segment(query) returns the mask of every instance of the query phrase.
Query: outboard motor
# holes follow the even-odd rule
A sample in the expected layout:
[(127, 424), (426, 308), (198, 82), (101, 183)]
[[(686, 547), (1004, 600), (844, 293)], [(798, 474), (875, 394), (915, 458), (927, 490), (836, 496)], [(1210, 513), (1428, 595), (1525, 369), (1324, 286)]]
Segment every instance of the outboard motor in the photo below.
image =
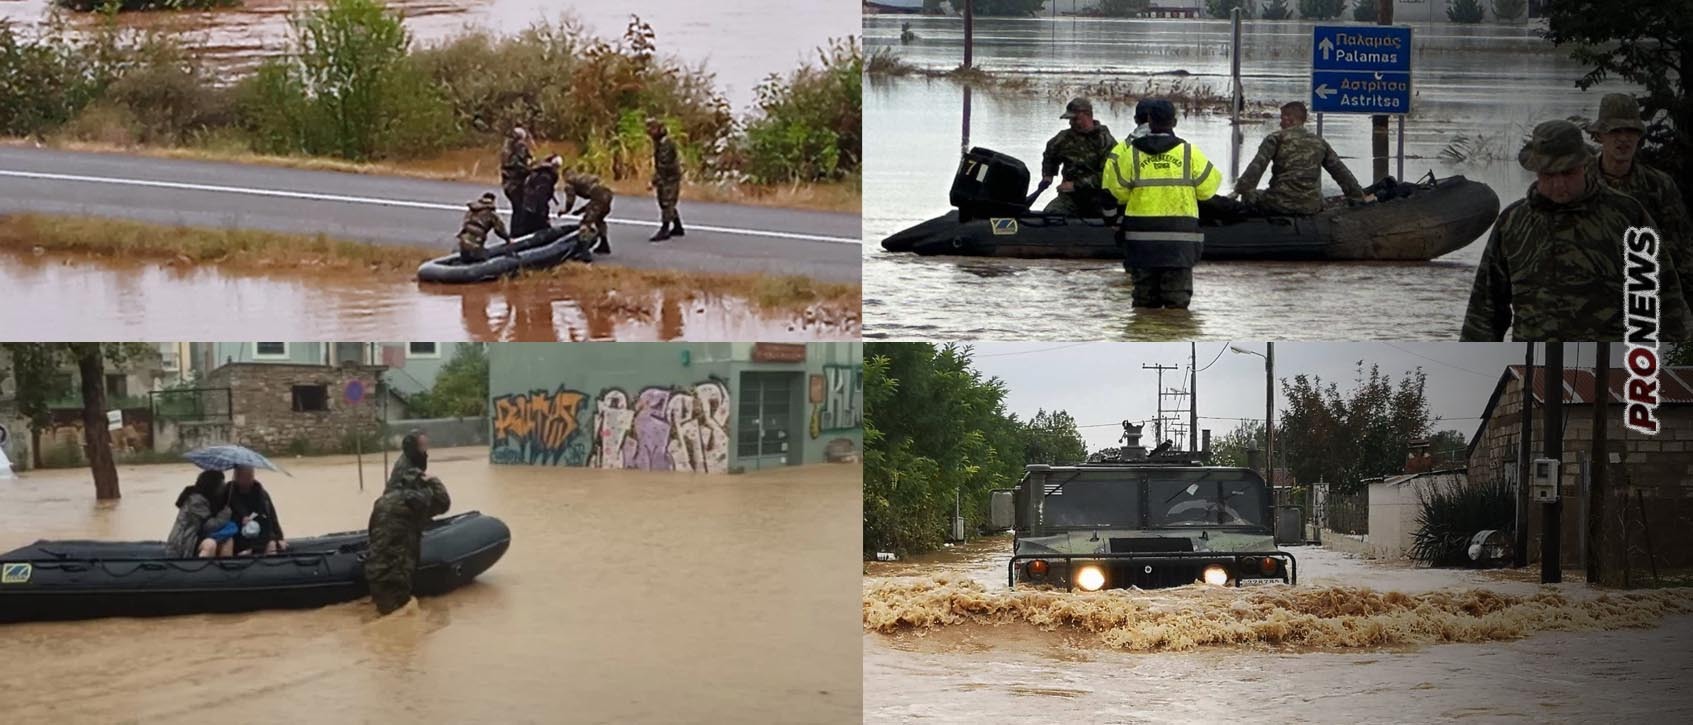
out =
[(1029, 203), (1027, 198), (1030, 174), (1024, 163), (1014, 157), (976, 146), (963, 156), (950, 191), (950, 203), (959, 210), (960, 222), (980, 218), (1017, 216), (1027, 211)]

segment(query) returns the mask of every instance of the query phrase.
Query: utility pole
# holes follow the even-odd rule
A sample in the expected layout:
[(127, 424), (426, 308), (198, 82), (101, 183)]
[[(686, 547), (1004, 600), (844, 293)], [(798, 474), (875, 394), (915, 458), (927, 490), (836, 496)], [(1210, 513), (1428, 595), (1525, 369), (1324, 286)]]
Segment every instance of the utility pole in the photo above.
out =
[[(1381, 114), (1371, 116), (1372, 132), (1373, 182), (1388, 176), (1389, 116)], [(1386, 26), (1393, 24), (1393, 8), (1396, 3), (1391, 0), (1377, 0), (1377, 24)]]
[(1190, 374), (1189, 397), (1190, 416), (1189, 439), (1189, 450), (1196, 453), (1200, 451), (1199, 437), (1200, 433), (1197, 422), (1197, 377), (1196, 354), (1196, 343), (1190, 340)]
[[(967, 0), (963, 3), (964, 29), (964, 55), (962, 68), (967, 71), (973, 67), (973, 0)], [(966, 75), (963, 91), (962, 131), (961, 136), (961, 155), (967, 153), (970, 148), (971, 109), (972, 101), (972, 88)]]
[(1597, 586), (1602, 582), (1603, 574), (1601, 555), (1604, 549), (1601, 540), (1604, 503), (1607, 495), (1606, 486), (1607, 446), (1608, 440), (1607, 417), (1610, 394), (1608, 382), (1609, 372), (1609, 346), (1607, 342), (1598, 342), (1596, 352), (1593, 433), (1591, 452), (1591, 485), (1588, 493), (1586, 549), (1585, 553), (1586, 575), (1589, 586)]
[(1173, 371), (1178, 368), (1174, 366), (1164, 366), (1160, 364), (1151, 365), (1143, 364), (1142, 368), (1156, 371), (1158, 381), (1156, 390), (1157, 414), (1154, 419), (1155, 431), (1155, 440), (1152, 447), (1154, 448), (1163, 442), (1163, 423), (1164, 419), (1162, 405), (1162, 400), (1165, 394), (1162, 384), (1162, 373), (1167, 370)]
[[(1273, 473), (1275, 469), (1273, 456), (1274, 400), (1274, 374), (1273, 369), (1274, 351), (1273, 342), (1266, 342), (1266, 443), (1265, 447), (1266, 467), (1266, 482), (1273, 488), (1275, 484)], [(1392, 3), (1381, 3), (1390, 5)]]
[(1515, 511), (1516, 526), (1513, 559), (1513, 566), (1517, 568), (1526, 567), (1528, 562), (1529, 537), (1528, 533), (1529, 495), (1528, 489), (1531, 473), (1533, 419), (1532, 414), (1534, 366), (1534, 342), (1527, 342), (1526, 347), (1520, 411), (1520, 436), (1518, 458), (1518, 480)]
[[(1543, 385), (1546, 395), (1543, 440), (1546, 459), (1562, 460), (1563, 343), (1549, 342), (1546, 349), (1547, 377)], [(1541, 580), (1543, 584), (1561, 582), (1561, 515), (1562, 507), (1561, 476), (1553, 483), (1558, 496), (1552, 503), (1543, 504), (1542, 513), (1543, 524)]]

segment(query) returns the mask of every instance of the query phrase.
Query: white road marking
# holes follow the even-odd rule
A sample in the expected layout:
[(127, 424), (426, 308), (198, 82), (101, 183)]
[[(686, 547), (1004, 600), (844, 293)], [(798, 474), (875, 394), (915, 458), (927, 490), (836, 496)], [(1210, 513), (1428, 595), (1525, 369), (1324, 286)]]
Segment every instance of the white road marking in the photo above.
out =
[[(111, 184), (182, 190), (227, 193), (409, 208), (458, 211), (463, 209), (464, 205), (306, 192), (135, 179), (122, 179), (63, 174), (17, 171), (0, 169), (0, 175), (19, 178)], [(861, 244), (861, 239), (764, 230), (747, 229), (688, 224), (689, 229), (747, 236), (756, 236), (819, 242)], [(661, 223), (653, 221), (608, 218), (608, 223), (656, 228)], [(510, 211), (500, 210), (501, 214), (509, 217)]]

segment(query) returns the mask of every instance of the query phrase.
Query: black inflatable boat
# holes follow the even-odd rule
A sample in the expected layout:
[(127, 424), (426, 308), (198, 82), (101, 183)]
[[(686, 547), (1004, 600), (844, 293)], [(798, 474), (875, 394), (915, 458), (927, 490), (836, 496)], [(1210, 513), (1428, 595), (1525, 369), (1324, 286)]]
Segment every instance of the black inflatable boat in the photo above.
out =
[(522, 269), (538, 269), (551, 267), (571, 259), (592, 263), (592, 254), (580, 242), (576, 224), (566, 224), (519, 237), (504, 245), (490, 245), (488, 258), (480, 262), (466, 262), (456, 253), (426, 261), (417, 270), (418, 281), (441, 283), (470, 283), (491, 280), (513, 274)]
[[(208, 559), (170, 559), (163, 556), (164, 542), (41, 541), (0, 555), (0, 622), (178, 615), (209, 612), (239, 612), (265, 609), (312, 608), (357, 599), (368, 594), (362, 564), (368, 541), (364, 530), (293, 540), (287, 553), (273, 556)], [(471, 512), (433, 521), (422, 537), (420, 564), (413, 586), (417, 595), (438, 595), (462, 586), (494, 565), (510, 546), (510, 530), (498, 518)]]
[[(1307, 217), (1274, 217), (1227, 223), (1204, 219), (1204, 260), (1241, 260), (1426, 261), (1466, 247), (1485, 233), (1499, 213), (1499, 198), (1487, 185), (1458, 176), (1436, 180), (1431, 174), (1418, 183), (1393, 182), (1377, 186), (1378, 202), (1351, 206), (1335, 198), (1322, 213)], [(1029, 173), (1020, 160), (977, 147), (966, 155), (952, 186), (951, 199), (956, 210), (897, 233), (881, 242), (884, 250), (929, 255), (1122, 259), (1113, 227), (1103, 220), (1049, 215), (1030, 210)]]

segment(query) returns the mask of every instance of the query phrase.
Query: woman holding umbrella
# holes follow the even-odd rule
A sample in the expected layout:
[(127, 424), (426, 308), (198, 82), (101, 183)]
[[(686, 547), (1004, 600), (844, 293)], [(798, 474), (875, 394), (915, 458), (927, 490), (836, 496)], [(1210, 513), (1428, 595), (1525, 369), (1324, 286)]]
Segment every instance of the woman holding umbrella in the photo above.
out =
[(235, 523), (239, 528), (235, 538), (234, 554), (274, 554), (286, 551), (288, 546), (273, 503), (268, 493), (254, 475), (254, 468), (263, 468), (287, 474), (263, 456), (245, 447), (233, 445), (222, 445), (199, 449), (184, 456), (209, 472), (234, 469), (234, 482), (228, 492), (228, 505)]

